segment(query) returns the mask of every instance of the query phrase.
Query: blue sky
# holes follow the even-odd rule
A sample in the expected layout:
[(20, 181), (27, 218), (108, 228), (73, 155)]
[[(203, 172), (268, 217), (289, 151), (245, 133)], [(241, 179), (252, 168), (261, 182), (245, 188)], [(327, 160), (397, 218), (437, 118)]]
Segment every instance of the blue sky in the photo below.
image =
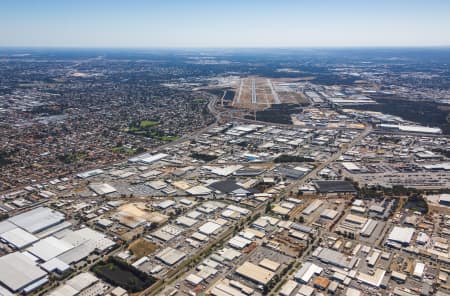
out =
[(450, 0), (444, 0), (242, 0), (68, 0), (0, 0), (0, 46), (87, 47), (269, 47), (376, 46), (450, 46)]

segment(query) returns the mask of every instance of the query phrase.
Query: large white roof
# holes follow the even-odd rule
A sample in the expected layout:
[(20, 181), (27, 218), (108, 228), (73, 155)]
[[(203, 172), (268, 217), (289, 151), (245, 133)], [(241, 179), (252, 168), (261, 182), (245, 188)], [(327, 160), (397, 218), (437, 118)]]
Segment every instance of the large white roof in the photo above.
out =
[(64, 221), (64, 214), (45, 207), (40, 207), (30, 211), (11, 217), (9, 221), (22, 228), (29, 232), (34, 234)]
[(45, 277), (47, 273), (38, 267), (36, 265), (30, 258), (20, 252), (16, 252), (0, 257), (0, 282), (2, 283), (13, 291), (18, 291), (29, 285), (34, 282)]
[(198, 231), (201, 233), (208, 235), (214, 234), (217, 230), (221, 228), (221, 225), (214, 222), (209, 221), (199, 227)]
[(15, 228), (10, 230), (0, 235), (1, 239), (6, 241), (10, 244), (19, 249), (23, 248), (29, 245), (38, 240), (38, 238), (26, 231), (20, 228)]
[(8, 221), (3, 221), (1, 222), (0, 223), (0, 234), (4, 233), (15, 228), (17, 228), (18, 227), (14, 224)]
[(390, 233), (388, 237), (388, 240), (404, 244), (409, 244), (415, 231), (414, 228), (403, 227), (395, 226)]
[(259, 266), (247, 261), (248, 262), (246, 262), (236, 269), (236, 273), (247, 278), (249, 278), (254, 281), (261, 284), (265, 285), (274, 277), (275, 273), (269, 270)]
[(186, 255), (185, 253), (170, 247), (167, 247), (158, 253), (155, 257), (169, 265), (172, 265), (178, 262), (183, 259)]
[(55, 234), (56, 237), (61, 239), (61, 240), (74, 246), (75, 247), (65, 252), (58, 256), (58, 259), (68, 264), (78, 261), (86, 257), (97, 249), (102, 251), (113, 246), (115, 243), (103, 234), (87, 227), (74, 231), (70, 230), (66, 230), (60, 233)]
[(40, 265), (42, 268), (48, 272), (52, 272), (56, 270), (60, 272), (64, 272), (69, 269), (70, 269), (70, 266), (57, 258), (54, 258)]
[(302, 282), (303, 283), (308, 283), (312, 277), (316, 274), (320, 274), (323, 270), (323, 268), (315, 264), (310, 262), (305, 262), (301, 267), (296, 273), (294, 276), (294, 278)]
[(117, 191), (114, 187), (106, 183), (96, 183), (98, 184), (93, 184), (89, 185), (89, 188), (93, 191), (99, 195), (103, 195), (115, 192)]
[(243, 167), (242, 165), (228, 165), (230, 166), (222, 167), (204, 166), (204, 168), (210, 170), (211, 173), (221, 176), (228, 176), (232, 174), (237, 171)]
[(47, 261), (75, 247), (71, 244), (62, 240), (60, 240), (54, 237), (48, 237), (43, 239), (36, 243), (28, 249), (28, 253), (29, 252), (38, 257), (44, 261)]
[(140, 161), (144, 162), (145, 163), (150, 164), (160, 160), (168, 156), (167, 154), (161, 153), (157, 153), (159, 154), (152, 155), (141, 159)]
[(47, 296), (71, 296), (78, 295), (82, 291), (93, 284), (100, 280), (93, 275), (85, 272), (78, 275), (69, 280), (63, 285), (51, 291)]
[(68, 280), (66, 284), (70, 285), (71, 286), (75, 289), (79, 291), (81, 291), (87, 287), (98, 281), (99, 281), (99, 279), (90, 273), (84, 272)]
[(205, 186), (199, 185), (186, 190), (186, 192), (192, 195), (206, 195), (211, 193), (211, 190)]

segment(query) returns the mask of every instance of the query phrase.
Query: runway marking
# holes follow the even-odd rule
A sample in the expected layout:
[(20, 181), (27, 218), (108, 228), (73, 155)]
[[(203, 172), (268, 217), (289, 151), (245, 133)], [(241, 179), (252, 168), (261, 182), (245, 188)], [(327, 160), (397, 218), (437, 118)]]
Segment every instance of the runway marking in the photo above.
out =
[(256, 90), (256, 84), (255, 79), (252, 79), (252, 101), (251, 99), (252, 104), (256, 104), (257, 103)]
[(273, 82), (269, 79), (267, 79), (267, 82), (271, 90), (274, 102), (274, 104), (281, 104), (281, 102), (279, 98), (278, 94), (275, 90), (274, 85), (273, 87)]
[(240, 85), (237, 98), (236, 101), (236, 103), (232, 105), (239, 104), (240, 104), (242, 90), (243, 88), (243, 79), (240, 80)]

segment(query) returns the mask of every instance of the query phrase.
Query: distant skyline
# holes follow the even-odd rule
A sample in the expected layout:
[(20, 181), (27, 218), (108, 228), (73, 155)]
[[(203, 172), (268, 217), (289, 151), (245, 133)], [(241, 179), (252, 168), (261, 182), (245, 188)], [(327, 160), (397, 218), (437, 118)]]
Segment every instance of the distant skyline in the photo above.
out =
[(216, 48), (262, 47), (266, 48), (295, 47), (397, 47), (450, 46), (450, 1), (446, 0), (366, 0), (226, 0), (130, 0), (126, 1), (110, 0), (0, 0), (0, 47), (50, 47), (187, 48), (203, 47)]

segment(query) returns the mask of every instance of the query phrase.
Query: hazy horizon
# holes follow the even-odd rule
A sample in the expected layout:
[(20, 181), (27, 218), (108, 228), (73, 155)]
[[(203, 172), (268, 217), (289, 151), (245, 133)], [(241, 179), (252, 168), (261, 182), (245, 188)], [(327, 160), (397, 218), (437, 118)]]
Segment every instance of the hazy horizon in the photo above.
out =
[(354, 0), (336, 1), (324, 0), (319, 2), (286, 0), (282, 1), (255, 0), (241, 1), (236, 0), (224, 1), (138, 0), (124, 2), (113, 0), (80, 1), (30, 0), (4, 0), (0, 5), (0, 47), (79, 48), (131, 48), (140, 49), (165, 48), (170, 49), (215, 48), (339, 48), (446, 47), (450, 46), (450, 13), (450, 1), (430, 0), (432, 1), (406, 0), (390, 1), (384, 0), (367, 2)]

